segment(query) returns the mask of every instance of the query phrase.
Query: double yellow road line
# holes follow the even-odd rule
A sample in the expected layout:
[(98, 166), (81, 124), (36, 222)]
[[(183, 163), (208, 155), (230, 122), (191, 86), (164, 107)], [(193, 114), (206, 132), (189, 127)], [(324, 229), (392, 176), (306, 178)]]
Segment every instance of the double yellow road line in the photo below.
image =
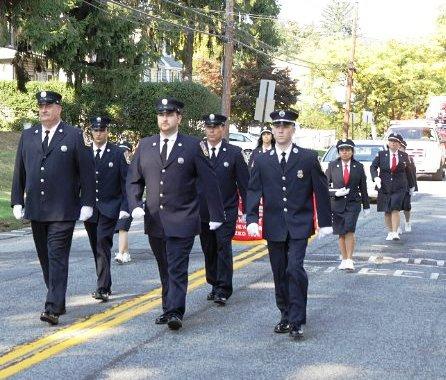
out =
[[(83, 320), (76, 322), (49, 335), (26, 344), (20, 345), (0, 357), (0, 379), (14, 375), (62, 352), (72, 347), (86, 342), (90, 339), (112, 328), (122, 324), (161, 305), (161, 288), (157, 288), (145, 294), (135, 297), (105, 311), (91, 316)], [(267, 250), (262, 242), (258, 242), (254, 247), (234, 257), (234, 270), (244, 267), (253, 261), (267, 255)], [(206, 283), (205, 269), (203, 268), (189, 275), (188, 293)]]

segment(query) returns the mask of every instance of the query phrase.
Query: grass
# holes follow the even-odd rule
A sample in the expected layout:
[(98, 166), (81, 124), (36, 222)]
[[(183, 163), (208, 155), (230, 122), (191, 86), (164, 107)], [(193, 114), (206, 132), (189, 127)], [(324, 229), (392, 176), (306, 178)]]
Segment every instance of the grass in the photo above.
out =
[(18, 221), (13, 217), (10, 202), (10, 195), (13, 173), (16, 150), (20, 136), (20, 133), (16, 132), (4, 132), (0, 131), (0, 145), (2, 148), (0, 151), (0, 232), (20, 228), (29, 225), (29, 222)]

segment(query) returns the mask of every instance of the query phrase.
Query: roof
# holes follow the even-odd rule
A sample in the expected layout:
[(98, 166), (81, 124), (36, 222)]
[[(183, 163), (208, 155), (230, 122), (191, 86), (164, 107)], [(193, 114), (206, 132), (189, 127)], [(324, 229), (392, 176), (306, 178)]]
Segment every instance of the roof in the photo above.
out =
[(161, 57), (159, 63), (169, 68), (175, 68), (181, 70), (183, 67), (182, 63), (178, 61), (176, 61), (173, 57), (166, 55), (165, 55)]
[(12, 48), (0, 47), (0, 60), (11, 60), (14, 58), (17, 51), (16, 50)]

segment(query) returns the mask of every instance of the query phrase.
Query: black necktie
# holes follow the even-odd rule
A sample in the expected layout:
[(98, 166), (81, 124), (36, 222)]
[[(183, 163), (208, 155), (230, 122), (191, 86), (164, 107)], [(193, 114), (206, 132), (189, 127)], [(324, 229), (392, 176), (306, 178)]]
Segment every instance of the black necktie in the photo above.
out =
[(101, 149), (97, 148), (99, 149), (96, 149), (95, 160), (96, 164), (97, 163), (99, 162), (101, 158), (100, 155)]
[(286, 153), (284, 152), (281, 153), (282, 157), (280, 161), (280, 163), (283, 173), (285, 170), (286, 162), (285, 155), (286, 157)]
[(162, 146), (161, 155), (161, 160), (164, 165), (167, 159), (167, 144), (169, 140), (169, 139), (165, 138), (167, 139), (162, 140), (164, 141), (164, 145)]
[(212, 151), (211, 156), (210, 158), (213, 163), (215, 163), (216, 159), (216, 155), (215, 150), (216, 152), (216, 147), (212, 147), (211, 150)]
[(42, 143), (42, 148), (44, 153), (46, 153), (48, 148), (49, 142), (49, 135), (50, 131), (49, 130), (45, 130), (45, 137)]

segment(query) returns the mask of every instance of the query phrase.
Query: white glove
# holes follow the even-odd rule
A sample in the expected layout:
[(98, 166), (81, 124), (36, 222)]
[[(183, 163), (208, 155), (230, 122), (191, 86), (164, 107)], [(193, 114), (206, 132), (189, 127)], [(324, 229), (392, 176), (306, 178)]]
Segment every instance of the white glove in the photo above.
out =
[(212, 231), (216, 230), (224, 223), (220, 222), (214, 222), (210, 221), (209, 224), (209, 229)]
[(363, 216), (366, 217), (370, 214), (370, 209), (363, 209)]
[(375, 177), (374, 182), (377, 188), (380, 189), (381, 187), (381, 178), (377, 177)]
[(318, 239), (319, 239), (332, 234), (333, 232), (333, 228), (331, 227), (322, 227), (318, 229), (317, 234)]
[(145, 212), (142, 207), (137, 207), (132, 211), (131, 215), (133, 219), (139, 219), (145, 216)]
[(413, 188), (410, 188), (409, 192), (411, 196), (413, 196), (415, 192), (415, 187), (411, 187)]
[(125, 219), (130, 217), (130, 214), (125, 211), (120, 211), (118, 219)]
[(348, 189), (344, 187), (339, 189), (335, 192), (335, 196), (337, 197), (341, 197), (346, 195), (349, 194), (350, 189), (348, 187)]
[(93, 207), (89, 206), (82, 206), (80, 212), (79, 220), (81, 221), (85, 221), (90, 218), (93, 214)]
[(18, 220), (22, 219), (24, 215), (24, 207), (23, 209), (22, 205), (14, 205), (13, 208), (13, 213), (14, 217)]
[(250, 223), (247, 227), (247, 231), (249, 236), (255, 236), (259, 237), (260, 236), (259, 225), (256, 223)]
[(246, 223), (246, 214), (242, 214), (240, 217), (240, 221), (243, 223)]

